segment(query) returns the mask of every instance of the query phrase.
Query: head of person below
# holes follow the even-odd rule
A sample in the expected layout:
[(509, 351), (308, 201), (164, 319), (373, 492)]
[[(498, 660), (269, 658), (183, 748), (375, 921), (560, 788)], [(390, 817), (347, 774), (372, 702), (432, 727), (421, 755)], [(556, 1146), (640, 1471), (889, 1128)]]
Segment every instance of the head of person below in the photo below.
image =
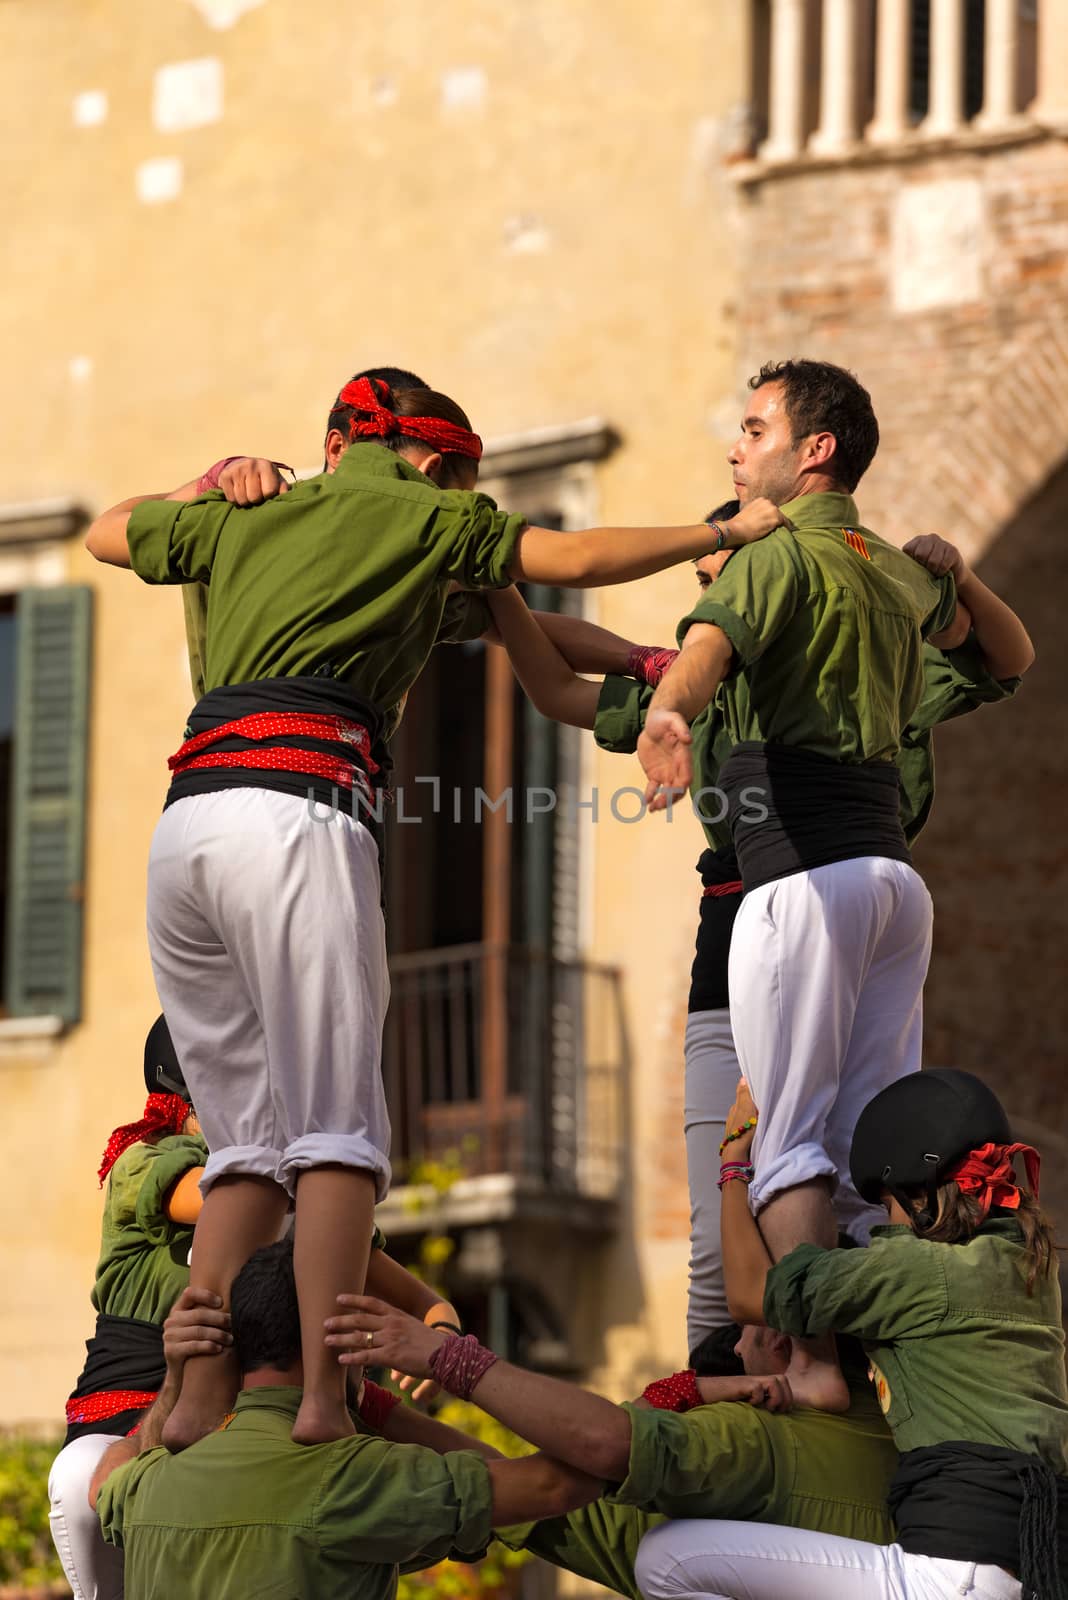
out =
[(257, 1250), (234, 1280), (229, 1320), (242, 1377), (235, 1410), (218, 1430), (176, 1456), (155, 1444), (181, 1383), (181, 1364), (187, 1356), (217, 1354), (228, 1342), (217, 1297), (185, 1291), (201, 1329), (186, 1324), (179, 1343), (169, 1342), (166, 1389), (144, 1423), (139, 1455), (137, 1441), (119, 1440), (97, 1470), (90, 1492), (106, 1539), (124, 1549), (126, 1600), (216, 1600), (223, 1595), (285, 1596), (287, 1600), (350, 1600), (351, 1595), (384, 1600), (395, 1593), (398, 1569), (415, 1570), (447, 1558), (477, 1560), (486, 1549), (494, 1523), (561, 1515), (594, 1497), (602, 1487), (598, 1480), (537, 1455), (514, 1462), (411, 1409), (378, 1397), (360, 1402), (364, 1431), (322, 1445), (301, 1447), (290, 1438), (304, 1380), (291, 1239)]

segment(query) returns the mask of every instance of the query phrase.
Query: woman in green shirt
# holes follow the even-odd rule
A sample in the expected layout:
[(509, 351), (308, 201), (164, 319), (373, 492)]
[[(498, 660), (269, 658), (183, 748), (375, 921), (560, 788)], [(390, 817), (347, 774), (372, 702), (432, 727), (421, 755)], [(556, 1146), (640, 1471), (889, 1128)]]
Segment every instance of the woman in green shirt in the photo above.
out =
[[(724, 1261), (731, 1309), (740, 1320), (765, 1323), (799, 1338), (832, 1332), (857, 1335), (868, 1353), (879, 1398), (901, 1456), (888, 1501), (899, 1539), (887, 1547), (782, 1529), (763, 1529), (759, 1540), (743, 1524), (711, 1523), (703, 1547), (671, 1563), (671, 1526), (655, 1531), (638, 1559), (646, 1600), (702, 1596), (710, 1600), (784, 1600), (845, 1596), (889, 1600), (930, 1600), (966, 1593), (978, 1600), (1062, 1600), (1060, 1576), (1068, 1550), (1068, 1406), (1060, 1296), (1050, 1224), (1038, 1205), (1038, 1153), (1014, 1140), (1002, 1105), (984, 1083), (964, 1071), (930, 1070), (899, 1080), (874, 1097), (861, 1114), (851, 1146), (851, 1173), (859, 1194), (884, 1206), (890, 1219), (865, 1250), (841, 1251), (802, 1245), (773, 1266), (748, 1206), (748, 1150), (756, 1113), (743, 1083), (731, 1114), (732, 1138), (722, 1175)], [(1012, 1162), (1019, 1153), (1026, 1161), (1028, 1186), (1019, 1184)]]

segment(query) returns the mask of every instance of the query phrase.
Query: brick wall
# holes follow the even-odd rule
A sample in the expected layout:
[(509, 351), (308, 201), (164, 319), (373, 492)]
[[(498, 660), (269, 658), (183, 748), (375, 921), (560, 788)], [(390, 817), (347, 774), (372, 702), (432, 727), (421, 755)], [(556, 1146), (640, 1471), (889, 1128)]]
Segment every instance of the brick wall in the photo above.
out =
[(805, 353), (852, 367), (872, 391), (884, 444), (861, 490), (861, 512), (868, 525), (894, 539), (937, 527), (959, 540), (973, 558), (985, 550), (1060, 463), (1068, 432), (1068, 146), (1042, 139), (1009, 146), (969, 148), (909, 161), (877, 161), (800, 171), (739, 188), (736, 200), (742, 249), (738, 319), (742, 379), (767, 359)]

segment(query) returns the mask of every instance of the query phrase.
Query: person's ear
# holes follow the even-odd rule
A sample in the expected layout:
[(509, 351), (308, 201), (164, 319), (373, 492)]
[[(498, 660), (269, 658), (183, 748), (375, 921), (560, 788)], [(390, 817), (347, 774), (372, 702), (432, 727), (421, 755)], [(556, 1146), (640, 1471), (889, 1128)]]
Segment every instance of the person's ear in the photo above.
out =
[(429, 478), (439, 487), (442, 468), (444, 463), (443, 456), (440, 452), (434, 452), (429, 454), (422, 459), (415, 463), (421, 472)]
[(770, 1331), (770, 1352), (775, 1358), (781, 1360), (788, 1367), (793, 1351), (793, 1342), (790, 1336), (778, 1331)]
[(350, 445), (351, 441), (336, 428), (331, 428), (328, 432), (325, 442), (325, 471), (330, 472), (335, 471), (339, 461)]
[(805, 466), (824, 472), (829, 471), (837, 452), (837, 440), (833, 433), (824, 431), (810, 436), (806, 442), (806, 453)]

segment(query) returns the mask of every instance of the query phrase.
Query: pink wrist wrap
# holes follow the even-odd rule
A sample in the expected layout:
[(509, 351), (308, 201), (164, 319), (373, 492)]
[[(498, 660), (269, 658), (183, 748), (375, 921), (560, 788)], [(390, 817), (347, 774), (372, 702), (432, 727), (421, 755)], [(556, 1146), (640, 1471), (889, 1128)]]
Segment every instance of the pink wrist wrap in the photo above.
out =
[(369, 1380), (365, 1380), (358, 1412), (361, 1421), (376, 1432), (382, 1432), (392, 1411), (401, 1402), (399, 1396)]
[(470, 1399), (472, 1392), (488, 1370), (498, 1359), (496, 1355), (482, 1346), (474, 1335), (448, 1337), (435, 1350), (429, 1360), (430, 1373), (443, 1390), (465, 1400)]
[(237, 455), (233, 455), (216, 462), (198, 478), (196, 486), (198, 495), (219, 488), (219, 479), (223, 470), (233, 462), (243, 458)]
[(656, 688), (679, 654), (677, 650), (666, 648), (635, 645), (629, 652), (626, 666), (627, 674), (652, 688)]

